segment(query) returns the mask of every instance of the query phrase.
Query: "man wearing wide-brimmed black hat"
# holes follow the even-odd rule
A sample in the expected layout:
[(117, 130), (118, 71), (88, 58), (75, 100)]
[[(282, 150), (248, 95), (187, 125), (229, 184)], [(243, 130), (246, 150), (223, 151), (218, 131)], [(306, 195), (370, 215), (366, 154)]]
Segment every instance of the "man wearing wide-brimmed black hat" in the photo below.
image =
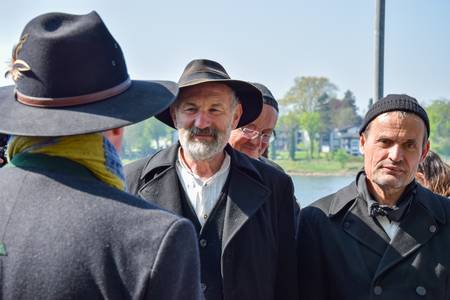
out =
[(0, 299), (201, 299), (199, 259), (194, 229), (189, 221), (163, 211), (148, 203), (126, 193), (121, 162), (114, 148), (100, 132), (141, 121), (165, 109), (175, 100), (178, 90), (175, 83), (159, 81), (136, 81), (129, 78), (121, 49), (96, 12), (85, 15), (54, 13), (38, 16), (27, 24), (13, 54), (11, 69), (6, 73), (14, 79), (15, 86), (0, 87), (0, 132), (10, 135), (7, 149), (9, 162), (0, 172)]
[(231, 79), (219, 63), (209, 60), (194, 60), (187, 65), (179, 81), (180, 93), (175, 103), (156, 117), (164, 123), (178, 130), (179, 143), (152, 156), (129, 165), (126, 169), (127, 183), (130, 191), (168, 210), (189, 218), (197, 229), (200, 248), (202, 288), (206, 299), (271, 299), (296, 299), (297, 291), (296, 282), (293, 207), (293, 185), (288, 176), (261, 162), (248, 157), (227, 144), (232, 129), (246, 125), (258, 117), (262, 104), (261, 94), (257, 88), (247, 82)]
[(426, 157), (429, 147), (430, 123), (426, 112), (416, 99), (404, 94), (390, 94), (376, 102), (368, 111), (360, 129), (360, 149), (364, 156), (364, 167), (355, 177), (355, 181), (340, 190), (315, 202), (301, 211), (298, 242), (300, 299), (313, 300), (338, 299), (346, 300), (361, 299), (422, 299), (449, 300), (450, 240), (450, 200), (432, 192), (418, 184), (414, 179), (419, 163)]

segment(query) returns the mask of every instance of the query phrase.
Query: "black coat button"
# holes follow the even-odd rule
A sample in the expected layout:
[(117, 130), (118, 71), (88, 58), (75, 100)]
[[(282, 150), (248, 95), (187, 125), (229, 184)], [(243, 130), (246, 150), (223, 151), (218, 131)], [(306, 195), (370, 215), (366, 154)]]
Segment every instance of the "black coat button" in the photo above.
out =
[(429, 228), (429, 230), (431, 233), (435, 233), (437, 231), (437, 227), (435, 225), (431, 225)]
[(201, 247), (203, 248), (207, 246), (207, 240), (205, 239), (200, 239), (200, 241), (199, 242)]
[(375, 286), (373, 291), (375, 295), (381, 295), (383, 291), (381, 286)]
[(205, 292), (207, 288), (206, 284), (205, 283), (201, 283), (201, 288), (203, 292)]
[(424, 296), (426, 295), (426, 291), (425, 287), (421, 286), (417, 286), (416, 291), (416, 293), (420, 296)]

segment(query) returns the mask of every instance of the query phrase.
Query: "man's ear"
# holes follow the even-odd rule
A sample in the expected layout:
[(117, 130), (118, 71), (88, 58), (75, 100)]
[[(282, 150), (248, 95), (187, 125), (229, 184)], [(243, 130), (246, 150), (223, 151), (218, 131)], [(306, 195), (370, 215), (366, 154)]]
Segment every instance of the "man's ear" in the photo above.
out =
[(124, 128), (122, 127), (118, 128), (115, 128), (111, 130), (113, 135), (118, 136), (122, 136), (124, 132)]
[(359, 147), (360, 153), (364, 155), (364, 149), (366, 140), (365, 139), (365, 135), (363, 134), (361, 134), (359, 138)]
[(423, 146), (421, 157), (421, 163), (424, 160), (429, 151), (430, 147), (430, 142), (429, 139), (424, 147)]
[(171, 106), (170, 107), (170, 115), (171, 117), (175, 128), (177, 128), (176, 115), (175, 109), (176, 111), (176, 109), (174, 105), (173, 105)]
[(426, 181), (425, 176), (424, 174), (420, 172), (416, 172), (416, 176), (415, 174), (416, 179), (421, 185), (426, 187)]
[(236, 129), (243, 112), (242, 105), (239, 103), (238, 103), (235, 108), (232, 121), (232, 129)]

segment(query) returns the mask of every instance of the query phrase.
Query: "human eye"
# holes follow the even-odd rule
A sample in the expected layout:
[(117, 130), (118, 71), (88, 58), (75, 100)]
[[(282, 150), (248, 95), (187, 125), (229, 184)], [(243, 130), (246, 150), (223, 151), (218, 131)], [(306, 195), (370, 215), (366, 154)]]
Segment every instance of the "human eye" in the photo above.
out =
[(392, 144), (391, 140), (384, 138), (379, 138), (377, 141), (377, 143), (381, 145), (382, 147), (386, 147), (391, 145)]
[(407, 149), (411, 149), (411, 150), (416, 148), (417, 143), (414, 141), (407, 141), (406, 143), (406, 147)]
[(192, 106), (188, 105), (190, 106), (185, 106), (183, 110), (184, 111), (188, 113), (193, 113), (197, 111), (196, 107)]
[(262, 141), (262, 142), (266, 143), (269, 143), (272, 135), (270, 134), (266, 133), (261, 135)]

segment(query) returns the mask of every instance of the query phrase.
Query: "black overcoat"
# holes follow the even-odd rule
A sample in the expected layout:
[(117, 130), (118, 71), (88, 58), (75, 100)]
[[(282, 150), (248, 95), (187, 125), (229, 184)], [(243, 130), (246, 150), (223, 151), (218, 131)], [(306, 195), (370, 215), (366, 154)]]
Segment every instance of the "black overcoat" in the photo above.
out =
[(45, 157), (46, 166), (42, 167), (42, 158), (36, 164), (32, 158), (27, 159), (29, 167), (4, 167), (0, 171), (0, 300), (31, 299), (68, 300), (83, 299), (163, 299), (172, 300), (201, 299), (199, 258), (195, 230), (189, 221), (159, 209), (143, 200), (111, 187), (101, 182), (82, 166), (65, 159)]
[(399, 230), (390, 243), (386, 234), (369, 215), (366, 202), (358, 196), (356, 184), (354, 182), (336, 193), (319, 200), (301, 211), (299, 234), (298, 238), (300, 299), (340, 299), (344, 300), (373, 299), (429, 299), (438, 300), (450, 299), (449, 282), (450, 252), (450, 228), (448, 221), (450, 214), (450, 200), (437, 195), (418, 185), (417, 192), (408, 212), (399, 225)]
[[(257, 299), (262, 300), (287, 299), (297, 299), (297, 283), (293, 209), (293, 187), (291, 179), (285, 174), (266, 164), (250, 158), (227, 145), (225, 149), (231, 157), (228, 194), (227, 198), (223, 233), (221, 263), (221, 272), (223, 284), (223, 296), (225, 300)], [(125, 170), (129, 191), (170, 211), (179, 214), (183, 214), (180, 196), (180, 188), (175, 165), (179, 143), (157, 153), (152, 157), (141, 160), (126, 166)]]

